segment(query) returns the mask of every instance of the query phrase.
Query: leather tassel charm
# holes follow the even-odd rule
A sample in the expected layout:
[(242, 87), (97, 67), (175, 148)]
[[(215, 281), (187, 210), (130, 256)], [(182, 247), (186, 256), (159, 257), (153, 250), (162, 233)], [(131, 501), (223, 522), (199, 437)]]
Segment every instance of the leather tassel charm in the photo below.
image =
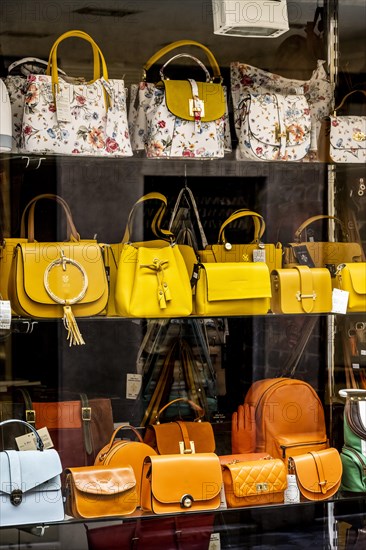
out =
[(68, 331), (67, 340), (69, 340), (69, 346), (76, 345), (84, 345), (85, 343), (82, 336), (70, 306), (64, 306), (64, 315), (63, 319), (64, 325), (67, 331)]

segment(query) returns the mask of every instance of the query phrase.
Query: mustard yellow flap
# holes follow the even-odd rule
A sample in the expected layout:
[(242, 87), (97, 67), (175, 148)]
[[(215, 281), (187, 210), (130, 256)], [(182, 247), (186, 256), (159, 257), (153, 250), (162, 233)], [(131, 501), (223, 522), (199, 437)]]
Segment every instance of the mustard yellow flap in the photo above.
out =
[(208, 301), (232, 300), (256, 298), (271, 298), (271, 293), (270, 276), (267, 264), (263, 262), (224, 262), (222, 263), (209, 263), (203, 264), (207, 279), (207, 297)]
[(361, 294), (366, 295), (366, 262), (361, 262), (359, 263), (346, 263), (343, 271), (346, 270), (348, 271), (352, 286), (354, 290), (357, 294)]
[[(166, 104), (170, 112), (180, 118), (193, 121), (194, 117), (190, 112), (190, 101), (193, 97), (190, 82), (187, 80), (164, 80)], [(199, 99), (204, 103), (204, 115), (200, 119), (205, 122), (216, 120), (224, 116), (226, 108), (226, 103), (222, 84), (207, 82), (196, 82), (199, 94)]]
[(316, 494), (325, 495), (330, 492), (339, 485), (342, 474), (342, 464), (338, 450), (332, 447), (316, 452), (312, 452), (292, 457), (295, 464), (297, 478), (299, 484), (306, 492)]
[(155, 499), (162, 503), (179, 503), (184, 495), (190, 495), (194, 501), (205, 501), (217, 497), (220, 492), (222, 483), (222, 474), (220, 462), (218, 456), (213, 453), (195, 453), (197, 454), (184, 455), (178, 454), (150, 456), (152, 470), (151, 477), (151, 483), (152, 493)]
[(136, 481), (134, 472), (131, 466), (127, 466), (115, 468), (99, 466), (70, 468), (69, 469), (76, 487), (80, 492), (97, 495), (115, 495), (129, 490), (136, 486)]
[[(71, 259), (81, 265), (85, 271), (88, 281), (85, 295), (77, 304), (85, 304), (97, 301), (106, 292), (107, 282), (100, 245), (93, 241), (84, 241), (75, 242), (43, 243), (32, 243), (20, 244), (17, 249), (17, 286), (19, 285), (22, 277), (24, 290), (28, 298), (37, 303), (51, 305), (55, 303), (46, 290), (44, 282), (45, 272), (51, 263), (61, 258), (61, 250), (67, 259)], [(49, 271), (49, 286), (54, 294), (66, 300), (73, 298), (79, 294), (83, 286), (83, 276), (79, 269), (72, 264), (66, 262), (64, 271), (61, 265)]]
[(283, 461), (279, 459), (262, 459), (257, 460), (224, 465), (230, 472), (232, 481), (232, 489), (236, 497), (248, 497), (271, 493), (282, 492), (286, 489), (287, 483), (287, 474), (285, 465)]

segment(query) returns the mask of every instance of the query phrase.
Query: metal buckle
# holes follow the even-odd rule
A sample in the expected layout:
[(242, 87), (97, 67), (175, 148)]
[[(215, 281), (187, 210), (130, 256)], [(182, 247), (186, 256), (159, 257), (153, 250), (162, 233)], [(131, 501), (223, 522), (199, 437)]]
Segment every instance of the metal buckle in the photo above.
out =
[(268, 484), (267, 482), (264, 482), (260, 483), (256, 483), (256, 490), (257, 492), (261, 492), (268, 491)]
[(18, 489), (14, 489), (10, 495), (10, 501), (14, 506), (18, 506), (21, 504), (22, 500), (22, 491)]
[(184, 442), (185, 441), (179, 441), (179, 444), (180, 454), (190, 454), (195, 453), (195, 446), (194, 441), (190, 441), (190, 449), (185, 449)]
[[(189, 99), (189, 115), (194, 117), (198, 112), (201, 118), (205, 116), (205, 112), (204, 101), (200, 99)], [(198, 107), (194, 106), (198, 104)]]
[(91, 421), (91, 407), (82, 407), (82, 421)]
[(307, 294), (302, 294), (299, 290), (296, 294), (296, 298), (299, 302), (300, 301), (303, 299), (310, 298), (314, 300), (312, 301), (315, 301), (317, 296), (315, 291), (311, 294), (305, 295)]
[(26, 410), (25, 412), (26, 422), (31, 424), (35, 424), (36, 420), (36, 415), (35, 410)]

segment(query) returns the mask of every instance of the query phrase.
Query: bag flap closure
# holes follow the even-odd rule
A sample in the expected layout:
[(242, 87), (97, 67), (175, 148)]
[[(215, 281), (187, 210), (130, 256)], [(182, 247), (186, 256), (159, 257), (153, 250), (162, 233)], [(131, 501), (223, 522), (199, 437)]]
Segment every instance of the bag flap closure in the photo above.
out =
[(283, 461), (279, 459), (262, 459), (245, 462), (239, 462), (232, 464), (228, 464), (223, 467), (229, 470), (231, 475), (233, 492), (236, 497), (245, 497), (254, 496), (260, 494), (264, 494), (282, 492), (286, 489), (287, 483), (287, 474), (285, 465)]
[(190, 495), (194, 501), (206, 501), (215, 498), (220, 492), (222, 484), (222, 476), (221, 467), (218, 456), (213, 453), (195, 453), (197, 454), (183, 455), (177, 454), (150, 456), (151, 466), (151, 485), (152, 493), (155, 499), (162, 503), (180, 503), (185, 495)]
[(359, 149), (366, 150), (366, 116), (356, 116), (352, 115), (346, 116), (335, 116), (333, 115), (329, 117), (330, 121), (330, 140), (331, 148), (338, 150), (353, 149)]
[[(155, 432), (156, 444), (160, 454), (170, 454), (179, 452), (179, 444), (183, 439), (181, 431), (178, 424), (175, 421), (161, 424), (148, 426)], [(215, 441), (212, 426), (209, 422), (185, 422), (185, 423), (190, 441), (193, 441), (195, 452), (215, 452)]]
[[(23, 270), (24, 288), (28, 297), (35, 302), (52, 305), (56, 303), (47, 292), (44, 283), (45, 271), (49, 268), (47, 279), (49, 288), (56, 296), (66, 300), (75, 298), (82, 290), (87, 277), (87, 288), (84, 296), (76, 304), (85, 304), (92, 303), (101, 298), (106, 291), (107, 282), (100, 245), (93, 241), (84, 241), (75, 242), (41, 243), (35, 243), (18, 244), (17, 270)], [(51, 263), (62, 258), (62, 252), (66, 259), (65, 270), (62, 263), (50, 268)], [(77, 265), (82, 266), (83, 274)], [(67, 258), (76, 264), (67, 262)]]
[[(172, 114), (186, 120), (195, 120), (194, 116), (190, 113), (190, 102), (193, 98), (191, 83), (187, 80), (164, 80), (165, 93), (166, 103), (167, 107)], [(196, 82), (198, 90), (199, 99), (203, 102), (204, 114), (201, 118), (202, 121), (206, 122), (219, 119), (224, 116), (226, 109), (226, 103), (223, 86), (219, 83), (203, 82)]]
[(48, 449), (43, 451), (19, 451), (11, 450), (0, 452), (0, 468), (1, 492), (10, 494), (15, 490), (20, 490), (24, 493), (32, 490), (42, 485), (42, 490), (47, 490), (46, 484), (49, 482), (49, 490), (58, 490), (62, 487), (59, 476), (62, 471), (62, 467), (59, 455), (55, 449)]
[(115, 495), (130, 490), (136, 486), (136, 478), (131, 465), (123, 467), (108, 467), (98, 466), (74, 468), (70, 468), (69, 470), (76, 488), (81, 492), (89, 494), (100, 495)]
[(297, 432), (294, 434), (279, 434), (276, 438), (279, 444), (288, 447), (300, 445), (301, 446), (321, 444), (326, 444), (328, 440), (325, 431), (318, 431), (316, 432), (307, 432), (305, 433)]
[(207, 295), (208, 301), (231, 300), (258, 298), (271, 298), (271, 289), (269, 269), (266, 263), (262, 262), (224, 262), (222, 263), (207, 263), (203, 264), (207, 279)]
[(338, 485), (341, 479), (342, 473), (342, 463), (338, 450), (331, 447), (318, 452), (314, 451), (301, 455), (290, 457), (295, 466), (298, 481), (304, 489), (312, 493), (326, 494), (330, 490)]
[(361, 294), (366, 295), (366, 263), (364, 262), (355, 263), (350, 263), (346, 264), (344, 269), (348, 269), (347, 270), (349, 274), (352, 286), (354, 290), (357, 294)]
[(250, 133), (259, 141), (269, 145), (280, 146), (282, 138), (286, 138), (286, 144), (289, 146), (297, 146), (307, 142), (310, 138), (311, 123), (309, 105), (304, 95), (291, 95), (281, 96), (280, 94), (266, 93), (261, 94), (249, 94), (246, 100), (247, 104), (246, 116), (248, 117), (248, 122)]

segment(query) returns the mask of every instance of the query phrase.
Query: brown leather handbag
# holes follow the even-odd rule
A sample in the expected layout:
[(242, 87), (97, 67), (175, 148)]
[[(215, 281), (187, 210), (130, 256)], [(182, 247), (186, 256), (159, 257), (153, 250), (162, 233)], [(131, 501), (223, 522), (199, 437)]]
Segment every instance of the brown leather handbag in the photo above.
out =
[[(159, 411), (154, 424), (147, 426), (144, 442), (151, 446), (159, 454), (163, 455), (172, 454), (211, 453), (215, 452), (215, 441), (213, 429), (211, 423), (202, 420), (203, 414), (203, 410), (193, 402), (185, 398), (179, 398), (170, 402)], [(185, 402), (190, 404), (192, 408), (200, 413), (195, 421), (187, 421), (179, 420), (172, 422), (160, 423), (160, 416), (167, 407), (177, 402)]]
[(235, 460), (230, 463), (223, 465), (223, 478), (226, 501), (228, 508), (247, 506), (254, 506), (260, 504), (266, 504), (279, 503), (284, 501), (284, 492), (287, 486), (287, 471), (284, 463), (281, 459), (263, 458), (258, 460), (240, 461)]
[(330, 447), (330, 448), (290, 457), (289, 460), (289, 470), (296, 475), (297, 483), (300, 491), (305, 500), (313, 500), (315, 501), (328, 499), (336, 493), (340, 487), (342, 475), (342, 463), (339, 452), (336, 448)]
[(214, 510), (220, 507), (220, 493), (222, 485), (222, 475), (220, 462), (218, 456), (213, 453), (197, 453), (193, 454), (179, 454), (150, 456), (145, 459), (141, 488), (141, 507), (143, 511), (152, 512), (159, 514), (209, 510)]
[(66, 514), (75, 518), (98, 518), (116, 516), (122, 516), (132, 514), (136, 509), (138, 501), (136, 490), (136, 481), (134, 472), (131, 466), (126, 464), (124, 467), (91, 466), (66, 469), (66, 502), (65, 506)]
[[(137, 429), (131, 426), (119, 426), (112, 434), (109, 443), (102, 448), (95, 458), (95, 466), (102, 465), (112, 467), (121, 467), (127, 464), (131, 465), (135, 475), (136, 483), (136, 492), (138, 500), (137, 506), (139, 506), (140, 496), (140, 488), (143, 465), (146, 456), (157, 454), (153, 448), (143, 442), (142, 438)], [(117, 440), (118, 433), (126, 429), (130, 430), (135, 434), (137, 441), (125, 440)]]

